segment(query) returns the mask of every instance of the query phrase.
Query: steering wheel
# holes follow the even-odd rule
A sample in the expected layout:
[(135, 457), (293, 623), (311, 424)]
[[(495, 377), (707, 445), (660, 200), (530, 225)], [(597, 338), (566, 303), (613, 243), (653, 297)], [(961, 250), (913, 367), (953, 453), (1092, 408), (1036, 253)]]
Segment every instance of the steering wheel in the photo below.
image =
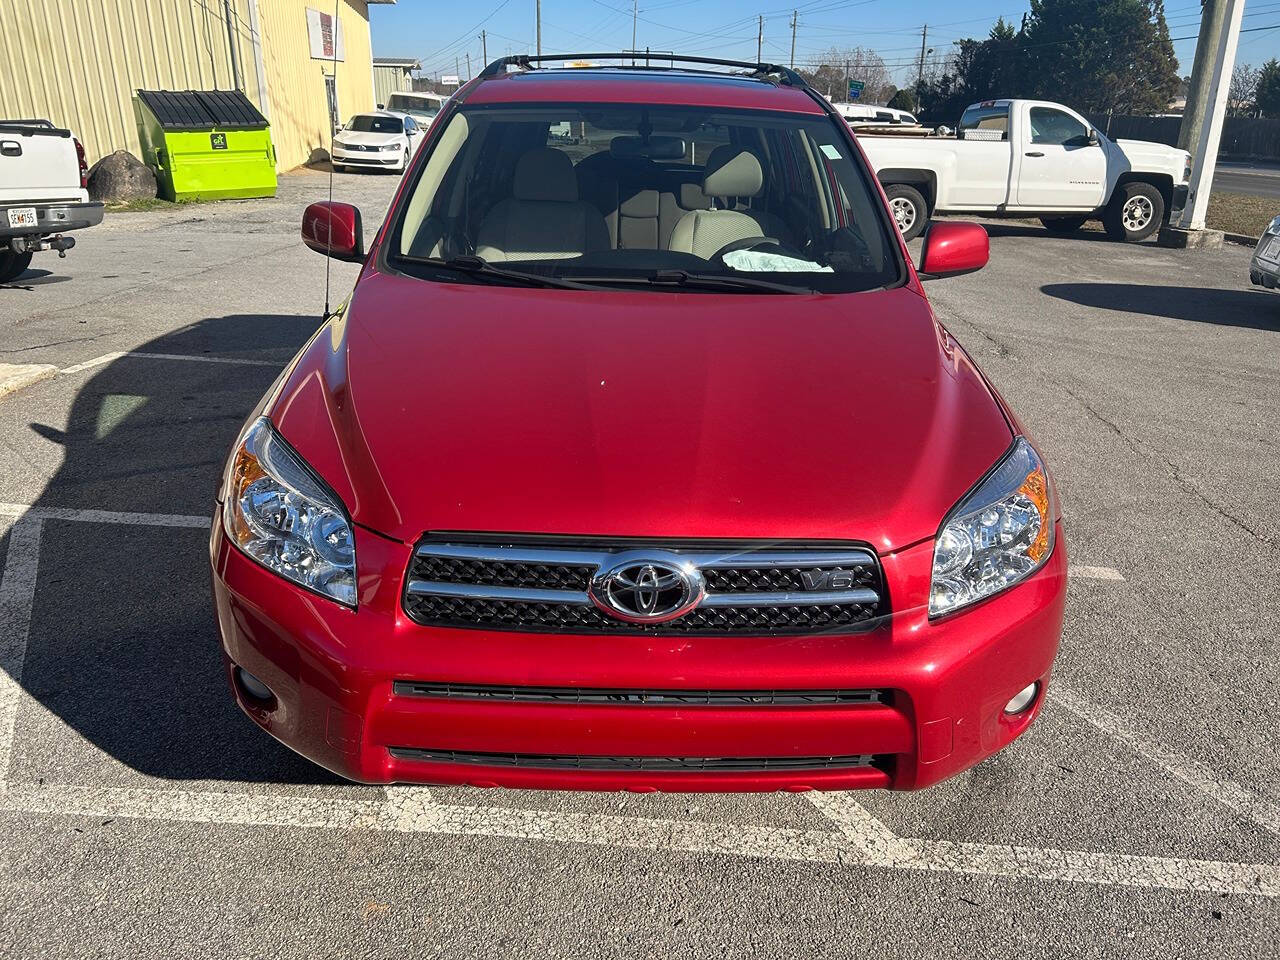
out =
[(707, 260), (711, 261), (720, 260), (727, 254), (741, 250), (750, 250), (763, 245), (769, 244), (780, 247), (782, 246), (781, 242), (776, 238), (760, 236), (745, 238), (730, 242), (719, 249)]

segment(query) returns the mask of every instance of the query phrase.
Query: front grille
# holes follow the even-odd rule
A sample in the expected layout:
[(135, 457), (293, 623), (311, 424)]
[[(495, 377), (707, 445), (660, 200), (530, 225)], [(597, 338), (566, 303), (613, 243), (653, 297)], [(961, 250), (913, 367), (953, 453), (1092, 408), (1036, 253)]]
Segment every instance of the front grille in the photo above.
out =
[(870, 755), (859, 755), (828, 757), (771, 757), (763, 758), (741, 757), (698, 758), (684, 757), (625, 757), (473, 752), (401, 747), (391, 747), (388, 752), (397, 759), (434, 763), (461, 764), (490, 767), (610, 771), (654, 771), (677, 772), (728, 771), (755, 772), (775, 770), (818, 770), (858, 768), (879, 765), (889, 759)]
[[(428, 537), (417, 546), (408, 573), (403, 603), (407, 616), (422, 625), (556, 633), (757, 635), (800, 634), (866, 629), (888, 613), (880, 566), (873, 552), (861, 546), (758, 546), (747, 544), (650, 544), (638, 542), (478, 542)], [(683, 614), (661, 622), (634, 622), (619, 617), (600, 601), (593, 578), (628, 559), (638, 564), (654, 559), (694, 571), (701, 597)]]
[(577, 687), (537, 687), (435, 683), (419, 681), (394, 681), (393, 690), (395, 695), (473, 701), (496, 702), (669, 706), (783, 706), (872, 704), (888, 701), (887, 691), (875, 689), (826, 690), (633, 690)]

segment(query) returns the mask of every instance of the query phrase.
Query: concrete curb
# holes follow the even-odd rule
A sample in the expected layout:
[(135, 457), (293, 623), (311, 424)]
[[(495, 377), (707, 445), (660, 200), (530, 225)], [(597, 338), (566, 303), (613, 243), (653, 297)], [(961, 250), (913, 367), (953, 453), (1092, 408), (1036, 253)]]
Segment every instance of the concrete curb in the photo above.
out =
[(47, 364), (8, 364), (0, 363), (0, 398), (32, 384), (56, 375), (58, 369), (55, 365)]
[(1223, 237), (1225, 242), (1249, 246), (1255, 246), (1261, 238), (1242, 234), (1224, 232)]

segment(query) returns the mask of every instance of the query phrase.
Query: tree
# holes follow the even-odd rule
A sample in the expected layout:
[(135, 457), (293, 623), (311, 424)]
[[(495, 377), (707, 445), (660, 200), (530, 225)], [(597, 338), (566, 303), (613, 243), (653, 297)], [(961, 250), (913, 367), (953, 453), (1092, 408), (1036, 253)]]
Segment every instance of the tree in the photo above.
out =
[(1255, 91), (1255, 100), (1256, 108), (1266, 117), (1280, 117), (1280, 62), (1273, 58), (1264, 63), (1260, 69)]
[(1031, 0), (1031, 10), (1019, 43), (1029, 95), (1065, 102), (1084, 113), (1160, 113), (1166, 111), (1178, 88), (1177, 62), (1170, 39), (1162, 0)]
[(846, 79), (862, 81), (865, 85), (859, 100), (870, 104), (884, 104), (896, 91), (889, 71), (881, 57), (872, 50), (861, 47), (842, 49), (833, 47), (812, 61), (813, 69), (802, 69), (798, 70), (810, 85), (833, 101), (844, 101), (848, 99)]
[(1261, 72), (1259, 68), (1243, 63), (1237, 63), (1232, 74), (1227, 105), (1229, 115), (1240, 117), (1252, 116), (1256, 111), (1256, 92)]
[(903, 110), (908, 112), (915, 113), (918, 108), (918, 104), (915, 92), (909, 88), (903, 88), (896, 91), (894, 95), (888, 102), (887, 106), (894, 109)]

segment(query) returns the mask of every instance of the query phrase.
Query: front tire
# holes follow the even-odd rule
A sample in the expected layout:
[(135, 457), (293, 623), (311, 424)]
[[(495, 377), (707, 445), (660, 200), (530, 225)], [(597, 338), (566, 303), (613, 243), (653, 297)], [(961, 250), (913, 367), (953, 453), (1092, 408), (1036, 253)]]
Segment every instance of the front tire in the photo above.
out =
[(1165, 202), (1162, 194), (1153, 184), (1142, 182), (1129, 182), (1118, 187), (1103, 216), (1103, 225), (1108, 236), (1116, 241), (1137, 242), (1147, 239), (1156, 233), (1164, 222)]
[(17, 253), (11, 250), (0, 251), (0, 283), (6, 283), (19, 277), (26, 271), (30, 264), (33, 256), (33, 252)]
[(913, 187), (905, 184), (893, 184), (885, 187), (885, 193), (896, 224), (904, 239), (908, 241), (913, 240), (923, 232), (929, 222), (929, 208), (924, 196)]
[(1040, 219), (1045, 228), (1053, 233), (1066, 234), (1075, 232), (1082, 228), (1088, 218), (1080, 216), (1078, 217), (1041, 217)]

